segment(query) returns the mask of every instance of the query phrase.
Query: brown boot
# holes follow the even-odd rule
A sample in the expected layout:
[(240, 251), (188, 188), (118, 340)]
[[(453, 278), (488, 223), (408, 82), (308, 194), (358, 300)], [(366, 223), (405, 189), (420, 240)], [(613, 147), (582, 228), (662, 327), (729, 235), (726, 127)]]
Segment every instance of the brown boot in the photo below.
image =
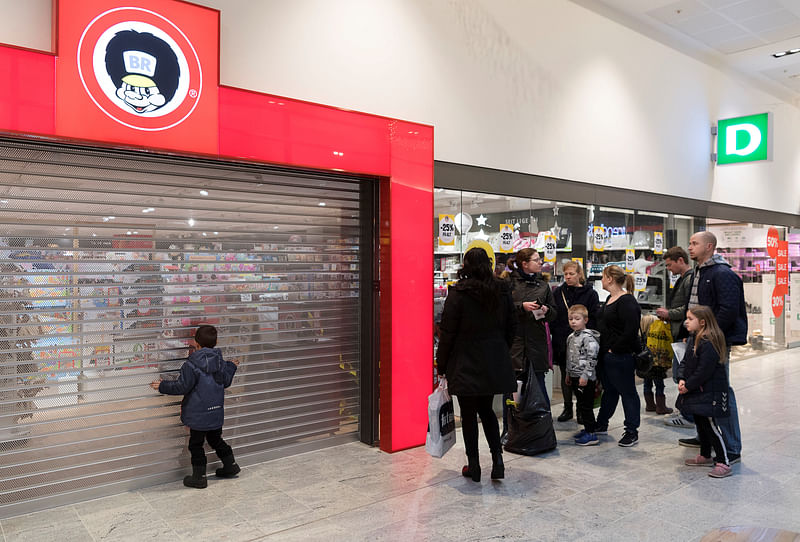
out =
[(656, 407), (656, 414), (663, 415), (673, 413), (673, 409), (666, 406), (666, 396), (662, 394), (662, 395), (655, 395)]
[(654, 396), (652, 391), (647, 391), (643, 393), (645, 401), (645, 412), (656, 412), (656, 404), (654, 400)]

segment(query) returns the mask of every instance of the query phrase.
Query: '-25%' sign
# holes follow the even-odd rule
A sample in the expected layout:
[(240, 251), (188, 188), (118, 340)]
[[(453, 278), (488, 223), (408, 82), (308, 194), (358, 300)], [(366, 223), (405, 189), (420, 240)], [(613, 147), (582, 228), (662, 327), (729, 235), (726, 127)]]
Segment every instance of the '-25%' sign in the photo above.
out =
[(439, 214), (439, 234), (438, 239), (440, 245), (451, 246), (455, 245), (455, 224), (454, 215), (448, 214)]
[(514, 232), (513, 225), (509, 224), (500, 224), (499, 245), (499, 252), (504, 253), (509, 253), (513, 251), (514, 239)]

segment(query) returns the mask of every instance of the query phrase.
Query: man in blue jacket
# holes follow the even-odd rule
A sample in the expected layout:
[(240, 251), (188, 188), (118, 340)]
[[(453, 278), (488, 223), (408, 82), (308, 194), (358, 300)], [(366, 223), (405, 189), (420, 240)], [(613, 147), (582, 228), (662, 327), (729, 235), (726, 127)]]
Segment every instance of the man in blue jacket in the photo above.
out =
[[(705, 305), (711, 308), (726, 339), (727, 349), (726, 369), (729, 370), (730, 346), (746, 344), (748, 327), (742, 279), (731, 269), (730, 264), (719, 255), (715, 254), (717, 239), (712, 233), (704, 231), (695, 233), (690, 239), (688, 250), (690, 257), (698, 264), (691, 277), (691, 287), (688, 307), (695, 305)], [(729, 455), (730, 463), (740, 462), (741, 452), (741, 436), (734, 390), (730, 386), (729, 391), (731, 416), (717, 420)], [(697, 439), (681, 439), (680, 443), (685, 446), (692, 446)]]

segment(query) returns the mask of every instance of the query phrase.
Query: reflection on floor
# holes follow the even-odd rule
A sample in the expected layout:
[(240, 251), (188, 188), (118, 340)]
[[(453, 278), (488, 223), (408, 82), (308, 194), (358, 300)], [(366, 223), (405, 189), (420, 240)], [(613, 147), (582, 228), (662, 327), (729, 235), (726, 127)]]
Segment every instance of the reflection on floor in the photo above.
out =
[[(733, 466), (734, 476), (719, 480), (706, 477), (706, 469), (683, 466), (683, 460), (695, 451), (677, 446), (676, 439), (693, 435), (689, 430), (665, 427), (660, 416), (643, 414), (639, 445), (631, 449), (616, 446), (622, 423), (621, 407), (612, 421), (611, 430), (599, 446), (583, 448), (572, 445), (570, 436), (578, 429), (574, 421), (558, 424), (559, 449), (540, 457), (506, 456), (506, 480), (473, 482), (459, 475), (464, 460), (461, 442), (442, 459), (432, 459), (420, 448), (389, 455), (358, 443), (245, 467), (237, 480), (219, 480), (210, 476), (208, 490), (190, 490), (173, 483), (0, 521), (5, 541), (162, 540), (302, 541), (315, 540), (504, 540), (661, 541), (699, 540), (708, 532), (726, 526), (765, 527), (800, 532), (800, 468), (800, 432), (796, 421), (800, 400), (800, 348), (745, 360), (732, 365), (732, 381), (737, 392), (744, 443), (742, 463)], [(490, 457), (483, 441), (481, 462), (488, 468)], [(668, 397), (674, 401), (676, 387), (669, 381)]]

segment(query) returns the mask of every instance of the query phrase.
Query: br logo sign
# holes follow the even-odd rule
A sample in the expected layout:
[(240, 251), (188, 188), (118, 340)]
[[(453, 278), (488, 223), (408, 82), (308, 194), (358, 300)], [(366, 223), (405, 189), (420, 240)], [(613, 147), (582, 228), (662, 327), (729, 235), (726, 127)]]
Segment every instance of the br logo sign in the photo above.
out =
[(198, 56), (191, 42), (179, 28), (164, 16), (146, 9), (131, 7), (122, 7), (109, 10), (95, 17), (84, 29), (78, 44), (78, 72), (84, 88), (96, 106), (111, 119), (130, 128), (146, 131), (162, 131), (178, 125), (191, 115), (197, 105), (202, 87), (202, 70)]

